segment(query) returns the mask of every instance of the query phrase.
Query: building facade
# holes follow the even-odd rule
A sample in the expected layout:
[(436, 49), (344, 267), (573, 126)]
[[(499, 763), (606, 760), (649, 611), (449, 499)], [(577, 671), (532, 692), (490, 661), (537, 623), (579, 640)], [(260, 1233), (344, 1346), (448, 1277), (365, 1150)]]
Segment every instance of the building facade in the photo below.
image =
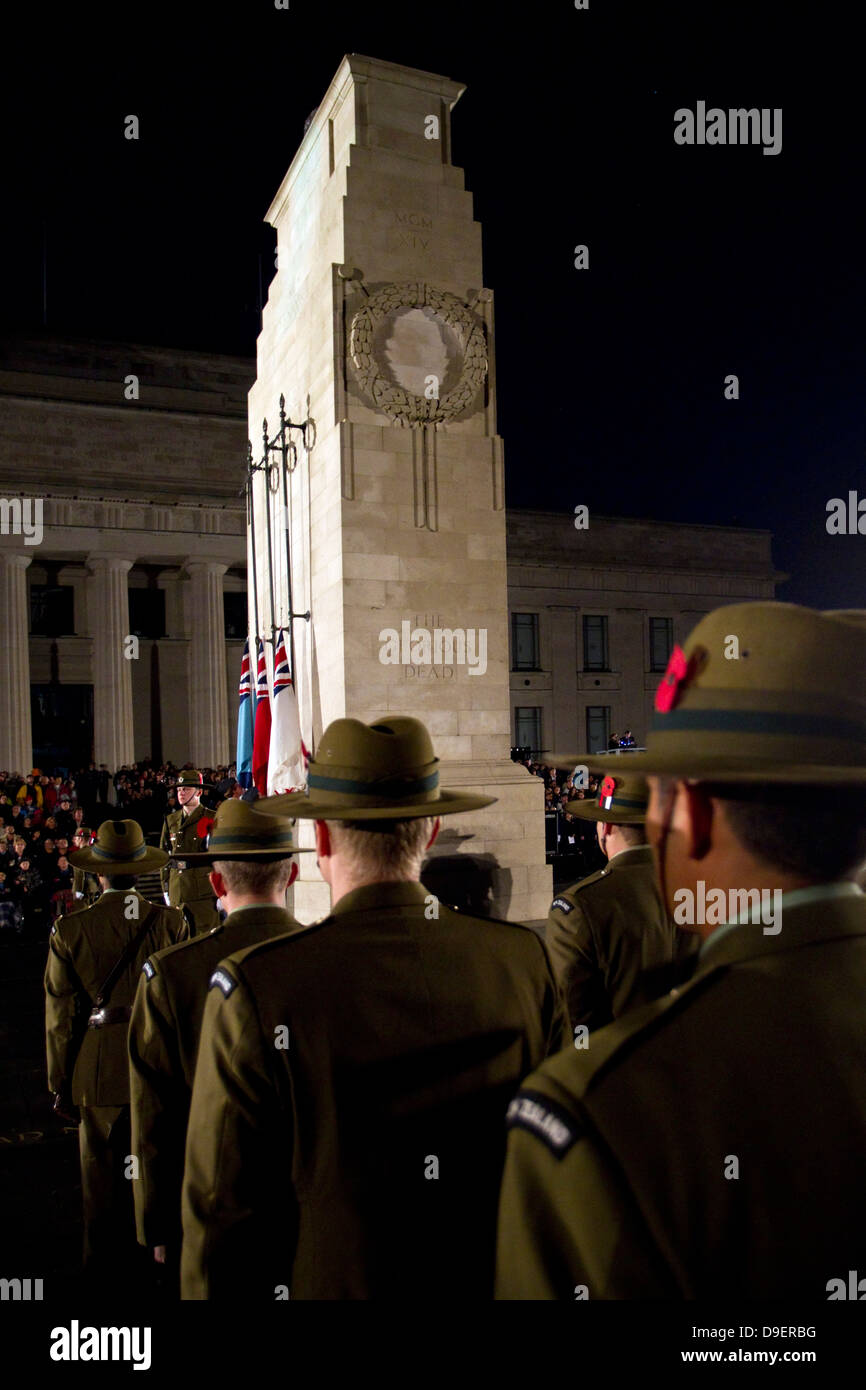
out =
[(237, 683), (246, 628), (246, 517), (238, 490), (243, 485), (246, 444), (246, 398), (255, 366), (243, 359), (130, 345), (46, 339), (0, 344), (0, 601), (8, 677), (0, 688), (0, 768), (26, 772), (33, 763), (74, 767), (93, 761), (113, 769), (143, 757), (213, 765), (233, 759)]
[[(121, 344), (63, 342), (46, 338), (0, 344), (0, 625), (6, 658), (6, 680), (0, 684), (0, 770), (105, 763), (111, 770), (144, 757), (216, 766), (234, 757), (238, 674), (247, 627), (246, 518), (242, 496), (247, 435), (247, 396), (256, 371), (252, 360)], [(646, 740), (655, 691), (674, 642), (682, 643), (701, 615), (725, 603), (773, 598), (782, 576), (772, 566), (770, 532), (595, 516), (579, 531), (570, 515), (513, 509), (507, 512), (507, 568), (512, 744), (533, 749), (596, 750), (629, 727), (639, 744)]]
[(571, 514), (511, 510), (508, 515), (508, 591), (510, 612), (512, 735), (514, 746), (560, 752), (606, 749), (609, 737), (630, 729), (639, 746), (646, 742), (656, 690), (675, 642), (681, 645), (699, 619), (714, 608), (738, 602), (775, 599), (777, 586), (786, 576), (774, 570), (771, 555), (771, 532), (592, 516), (588, 528), (578, 530)]

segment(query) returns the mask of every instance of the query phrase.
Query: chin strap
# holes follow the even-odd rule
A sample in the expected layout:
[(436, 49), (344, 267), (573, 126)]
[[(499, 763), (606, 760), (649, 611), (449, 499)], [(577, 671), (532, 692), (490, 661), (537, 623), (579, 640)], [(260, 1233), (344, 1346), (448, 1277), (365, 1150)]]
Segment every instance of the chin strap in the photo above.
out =
[(676, 783), (674, 781), (667, 794), (667, 799), (664, 808), (662, 824), (657, 849), (657, 855), (659, 886), (663, 905), (666, 915), (669, 911), (666, 888), (666, 853), (676, 795)]

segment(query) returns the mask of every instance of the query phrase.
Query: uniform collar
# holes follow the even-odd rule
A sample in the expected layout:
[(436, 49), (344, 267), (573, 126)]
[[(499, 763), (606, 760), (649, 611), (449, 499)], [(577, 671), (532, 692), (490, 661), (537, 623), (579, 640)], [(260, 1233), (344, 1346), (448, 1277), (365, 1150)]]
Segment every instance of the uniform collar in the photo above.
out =
[(342, 897), (332, 909), (332, 916), (370, 909), (424, 904), (430, 896), (426, 888), (418, 881), (401, 881), (380, 883), (362, 887), (351, 891)]
[(631, 863), (643, 862), (652, 863), (652, 848), (648, 845), (639, 845), (628, 847), (618, 852), (608, 860), (608, 865), (615, 868), (620, 864), (627, 862), (627, 857), (631, 855)]
[(227, 916), (224, 922), (213, 930), (217, 931), (245, 920), (249, 914), (254, 914), (256, 921), (265, 924), (285, 924), (287, 930), (296, 924), (287, 910), (270, 903), (255, 903), (235, 910)]
[(769, 954), (842, 937), (866, 935), (866, 895), (852, 882), (838, 882), (783, 893), (781, 908), (781, 930), (768, 935), (760, 922), (731, 922), (719, 927), (702, 945), (699, 952), (698, 970)]

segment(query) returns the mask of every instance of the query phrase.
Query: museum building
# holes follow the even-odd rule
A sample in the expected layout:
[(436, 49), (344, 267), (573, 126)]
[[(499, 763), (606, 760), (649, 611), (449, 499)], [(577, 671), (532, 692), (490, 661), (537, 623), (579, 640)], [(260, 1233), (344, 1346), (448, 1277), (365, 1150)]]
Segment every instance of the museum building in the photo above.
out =
[[(0, 695), (0, 769), (104, 763), (111, 769), (146, 757), (214, 766), (233, 759), (240, 664), (247, 623), (245, 476), (248, 392), (256, 374), (252, 359), (133, 345), (59, 340), (45, 336), (0, 344), (0, 607), (8, 673)], [(629, 727), (639, 743), (645, 741), (656, 687), (672, 649), (707, 611), (723, 604), (774, 597), (782, 575), (773, 569), (769, 531), (593, 516), (579, 529), (568, 514), (509, 508), (506, 529), (513, 745), (558, 750), (607, 747), (608, 737)], [(41, 500), (41, 526), (36, 536), (36, 501)], [(15, 521), (30, 516), (30, 536)]]

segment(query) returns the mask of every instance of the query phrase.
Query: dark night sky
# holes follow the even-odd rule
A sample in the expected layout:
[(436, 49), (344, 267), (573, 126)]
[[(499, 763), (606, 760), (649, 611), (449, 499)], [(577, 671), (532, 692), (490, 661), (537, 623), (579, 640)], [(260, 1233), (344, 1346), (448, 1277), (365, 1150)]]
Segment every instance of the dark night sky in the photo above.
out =
[[(772, 529), (776, 566), (793, 575), (778, 596), (819, 606), (866, 606), (866, 537), (826, 535), (827, 499), (866, 487), (862, 409), (864, 308), (863, 129), (853, 7), (839, 3), (591, 3), (584, 13), (565, 0), (518, 6), (469, 3), (331, 4), (293, 0), (287, 13), (262, 0), (217, 7), (158, 1), (144, 6), (42, 7), (8, 47), (2, 97), (4, 323), (13, 330), (39, 329), (42, 309), (41, 250), (43, 219), (48, 240), (48, 331), (253, 355), (258, 324), (259, 253), (269, 279), (274, 236), (261, 219), (300, 141), (305, 117), (319, 103), (344, 52), (354, 51), (436, 71), (468, 84), (454, 114), (454, 161), (464, 167), (484, 229), (485, 282), (495, 290), (500, 408), (511, 504), (570, 511), (581, 501), (597, 512)], [(674, 111), (702, 100), (711, 106), (783, 107), (783, 147), (775, 158), (754, 147), (681, 148), (673, 142)], [(123, 140), (123, 116), (140, 116), (141, 140)], [(573, 269), (573, 246), (590, 245), (590, 271)], [(724, 400), (724, 376), (739, 375), (741, 400)]]

